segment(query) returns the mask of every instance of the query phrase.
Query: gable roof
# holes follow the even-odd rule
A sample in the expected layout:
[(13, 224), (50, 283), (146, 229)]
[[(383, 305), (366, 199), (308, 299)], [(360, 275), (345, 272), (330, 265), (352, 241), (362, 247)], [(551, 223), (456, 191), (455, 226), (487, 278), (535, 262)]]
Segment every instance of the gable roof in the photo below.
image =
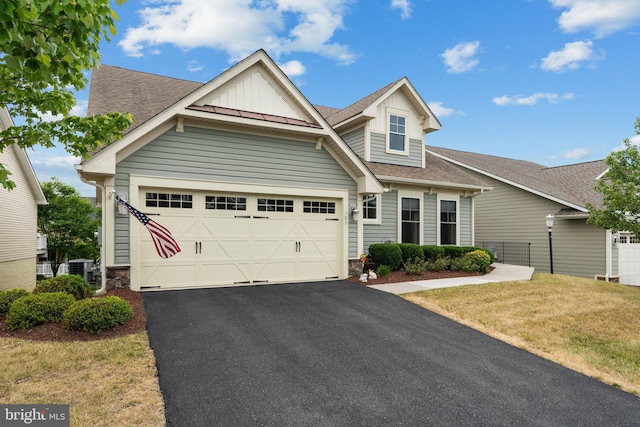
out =
[(586, 204), (591, 203), (596, 206), (602, 206), (602, 197), (593, 190), (597, 179), (607, 168), (603, 160), (556, 167), (548, 167), (535, 163), (526, 161), (449, 149), (438, 147), (426, 146), (427, 151), (458, 166), (471, 170), (565, 205), (581, 212), (587, 212)]
[[(29, 185), (30, 190), (35, 200), (36, 204), (47, 204), (47, 201), (32, 165), (25, 150), (16, 144), (6, 147), (6, 149), (13, 149), (19, 164)], [(14, 125), (13, 121), (7, 108), (5, 107), (0, 108), (0, 130), (4, 130)], [(0, 189), (1, 192), (4, 189)]]
[[(358, 182), (360, 190), (371, 193), (381, 193), (383, 188), (379, 181), (268, 55), (264, 50), (259, 50), (205, 84), (173, 79), (146, 73), (141, 73), (110, 67), (103, 73), (99, 72), (92, 76), (92, 93), (96, 98), (91, 104), (90, 113), (110, 111), (130, 111), (139, 121), (135, 127), (130, 128), (123, 138), (104, 148), (82, 163), (77, 170), (82, 176), (111, 175), (115, 174), (116, 163), (137, 147), (149, 142), (154, 134), (161, 132), (175, 125), (181, 126), (181, 119), (212, 121), (233, 125), (266, 129), (281, 132), (288, 132), (316, 139), (318, 143), (327, 149)], [(256, 111), (260, 106), (245, 111), (232, 107), (233, 101), (216, 103), (229, 93), (224, 90), (235, 90), (234, 82), (243, 83), (254, 78), (263, 79), (267, 88), (277, 94), (277, 102), (270, 104), (271, 111)], [(122, 92), (139, 85), (139, 94)], [(122, 87), (118, 85), (117, 75), (127, 78)], [(126, 100), (111, 100), (122, 94)], [(278, 115), (277, 111), (283, 111), (288, 114)], [(249, 96), (248, 106), (254, 100)], [(284, 116), (294, 120), (283, 120)]]

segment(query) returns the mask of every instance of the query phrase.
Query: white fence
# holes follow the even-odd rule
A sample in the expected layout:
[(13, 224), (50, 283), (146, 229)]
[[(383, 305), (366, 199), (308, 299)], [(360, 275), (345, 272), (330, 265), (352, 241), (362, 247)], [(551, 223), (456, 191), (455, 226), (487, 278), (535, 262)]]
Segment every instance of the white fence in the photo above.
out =
[[(44, 263), (38, 264), (36, 266), (36, 274), (43, 275), (48, 278), (53, 277), (53, 273), (51, 265), (48, 261)], [(58, 269), (57, 275), (68, 274), (68, 264), (61, 264)]]

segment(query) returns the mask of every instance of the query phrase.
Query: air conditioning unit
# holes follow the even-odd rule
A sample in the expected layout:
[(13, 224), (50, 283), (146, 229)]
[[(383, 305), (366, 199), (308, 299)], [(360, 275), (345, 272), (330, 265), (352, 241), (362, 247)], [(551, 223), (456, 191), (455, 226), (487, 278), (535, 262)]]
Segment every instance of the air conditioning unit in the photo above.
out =
[(93, 277), (93, 261), (88, 259), (76, 259), (68, 262), (68, 274), (73, 274), (82, 276), (87, 282), (92, 283), (94, 278)]

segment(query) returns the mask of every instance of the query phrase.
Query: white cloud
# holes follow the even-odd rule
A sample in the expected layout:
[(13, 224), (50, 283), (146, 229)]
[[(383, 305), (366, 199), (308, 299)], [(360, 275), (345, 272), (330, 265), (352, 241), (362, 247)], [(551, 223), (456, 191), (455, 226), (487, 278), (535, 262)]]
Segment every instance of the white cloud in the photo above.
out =
[(499, 106), (516, 105), (534, 106), (541, 100), (546, 100), (549, 104), (554, 104), (562, 101), (574, 99), (574, 94), (570, 93), (567, 93), (560, 95), (556, 93), (544, 93), (538, 92), (526, 97), (521, 95), (496, 97), (492, 99), (493, 103)]
[(478, 58), (476, 56), (479, 51), (480, 43), (478, 40), (466, 43), (460, 43), (450, 49), (445, 50), (445, 52), (440, 55), (444, 60), (448, 73), (455, 73), (455, 74), (467, 72), (474, 68), (479, 62)]
[(431, 101), (433, 102), (428, 102), (428, 106), (435, 115), (437, 117), (446, 117), (454, 115), (458, 115), (465, 116), (464, 112), (460, 111), (455, 111), (455, 109), (449, 107), (445, 107), (443, 101)]
[(283, 64), (278, 64), (284, 73), (291, 78), (296, 77), (302, 75), (306, 72), (306, 68), (304, 66), (301, 62), (296, 60), (293, 60)]
[(612, 33), (631, 27), (640, 23), (640, 2), (637, 0), (549, 0), (549, 3), (558, 8), (567, 9), (561, 13), (558, 23), (562, 30), (568, 33), (574, 33), (583, 30), (587, 30), (591, 31), (598, 37), (603, 37)]
[[(261, 48), (276, 56), (293, 52), (306, 52), (315, 53), (335, 60), (342, 64), (352, 63), (356, 57), (349, 46), (331, 42), (334, 33), (343, 27), (343, 17), (347, 10), (346, 5), (350, 0), (264, 0), (255, 2), (246, 0), (207, 1), (193, 0), (159, 0), (139, 11), (141, 25), (127, 29), (119, 45), (128, 56), (141, 57), (163, 44), (170, 44), (186, 50), (203, 47), (226, 51), (232, 62), (240, 59)], [(295, 22), (293, 26), (286, 25), (291, 21)]]
[(392, 0), (391, 3), (391, 7), (394, 9), (399, 9), (401, 12), (401, 18), (403, 19), (407, 19), (411, 17), (411, 6), (409, 0)]
[(191, 72), (195, 72), (202, 71), (204, 68), (200, 62), (196, 60), (192, 60), (187, 62), (187, 70)]
[(541, 69), (550, 71), (559, 72), (576, 69), (580, 67), (581, 62), (588, 61), (601, 60), (605, 54), (596, 55), (592, 49), (593, 41), (578, 41), (565, 44), (563, 49), (558, 51), (553, 51), (546, 57), (542, 59)]
[(583, 148), (578, 148), (566, 151), (566, 152), (560, 155), (551, 156), (552, 159), (556, 159), (561, 158), (561, 159), (580, 160), (589, 157), (592, 153), (590, 149), (585, 147), (581, 147)]
[(34, 154), (30, 155), (32, 162), (34, 166), (50, 167), (68, 167), (80, 163), (81, 159), (79, 157), (71, 156), (70, 155), (66, 156), (52, 155), (48, 153), (43, 154)]
[[(82, 117), (86, 115), (88, 104), (88, 100), (77, 100), (76, 104), (70, 112), (70, 116), (78, 116)], [(54, 115), (49, 111), (40, 114), (40, 119), (45, 122), (50, 122), (64, 119), (62, 115)]]
[[(632, 146), (640, 146), (640, 135), (636, 135), (630, 138), (629, 137), (629, 142), (630, 142)], [(626, 145), (622, 144), (613, 149), (612, 151), (620, 151), (626, 149)]]

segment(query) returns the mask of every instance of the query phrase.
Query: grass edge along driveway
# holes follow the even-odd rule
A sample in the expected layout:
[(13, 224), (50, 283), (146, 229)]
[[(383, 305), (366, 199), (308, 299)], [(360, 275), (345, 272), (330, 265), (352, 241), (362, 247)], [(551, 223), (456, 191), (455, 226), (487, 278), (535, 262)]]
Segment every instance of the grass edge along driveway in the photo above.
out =
[(640, 287), (629, 286), (569, 276), (535, 273), (531, 281), (504, 282), (422, 291), (401, 295), (407, 300), (510, 344), (636, 395), (640, 394)]

